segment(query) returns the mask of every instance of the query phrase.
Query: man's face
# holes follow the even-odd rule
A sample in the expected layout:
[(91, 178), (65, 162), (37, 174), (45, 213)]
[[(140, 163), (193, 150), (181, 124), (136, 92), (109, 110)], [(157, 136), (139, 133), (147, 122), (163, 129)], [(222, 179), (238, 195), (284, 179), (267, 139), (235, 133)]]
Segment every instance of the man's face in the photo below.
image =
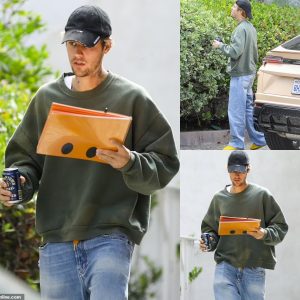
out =
[(239, 7), (236, 3), (232, 6), (231, 13), (231, 18), (232, 16), (235, 20), (241, 13), (241, 10), (240, 12)]
[(246, 185), (247, 172), (243, 173), (239, 172), (233, 172), (229, 173), (230, 178), (233, 186), (236, 187), (240, 187)]
[(78, 42), (74, 41), (68, 41), (66, 44), (68, 56), (73, 73), (78, 77), (92, 76), (100, 72), (102, 64), (102, 60), (105, 53), (108, 52), (108, 45), (103, 46), (101, 41), (97, 43), (94, 47), (89, 48)]

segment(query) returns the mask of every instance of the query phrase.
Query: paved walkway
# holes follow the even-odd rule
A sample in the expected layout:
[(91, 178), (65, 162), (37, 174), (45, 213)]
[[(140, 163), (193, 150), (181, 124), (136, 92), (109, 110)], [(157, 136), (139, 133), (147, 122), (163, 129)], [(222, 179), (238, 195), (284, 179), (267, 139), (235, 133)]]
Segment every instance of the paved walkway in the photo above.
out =
[[(211, 130), (212, 131), (199, 131), (185, 132), (181, 132), (180, 137), (180, 149), (183, 150), (221, 150), (228, 144), (229, 138), (229, 130), (219, 130), (215, 131)], [(245, 138), (246, 146), (246, 150), (250, 148), (251, 142), (247, 134)], [(270, 149), (266, 146), (258, 150), (268, 150)]]

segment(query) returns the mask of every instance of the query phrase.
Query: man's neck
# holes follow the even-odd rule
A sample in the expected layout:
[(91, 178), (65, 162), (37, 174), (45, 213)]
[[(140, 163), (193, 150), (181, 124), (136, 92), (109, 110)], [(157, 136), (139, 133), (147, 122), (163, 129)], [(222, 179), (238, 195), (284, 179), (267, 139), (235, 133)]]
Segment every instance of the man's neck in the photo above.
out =
[(107, 71), (103, 69), (100, 74), (96, 74), (93, 76), (77, 77), (76, 74), (72, 81), (72, 90), (81, 92), (91, 90), (95, 88), (101, 84), (106, 78), (108, 74), (108, 72)]
[(237, 17), (236, 20), (238, 23), (238, 24), (248, 19), (244, 18), (246, 17), (241, 16), (239, 17)]
[(231, 185), (230, 192), (231, 193), (240, 193), (244, 191), (248, 186), (248, 185), (247, 181), (244, 185), (238, 186)]

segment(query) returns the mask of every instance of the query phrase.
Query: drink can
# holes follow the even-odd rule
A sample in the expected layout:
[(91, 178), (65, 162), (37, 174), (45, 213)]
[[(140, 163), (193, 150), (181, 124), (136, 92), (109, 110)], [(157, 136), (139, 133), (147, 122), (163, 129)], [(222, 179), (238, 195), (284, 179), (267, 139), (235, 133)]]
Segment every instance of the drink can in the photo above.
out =
[(207, 251), (210, 251), (212, 248), (211, 240), (210, 239), (211, 235), (208, 233), (203, 233), (202, 235), (201, 233), (201, 238), (204, 242), (207, 248)]
[(7, 168), (3, 170), (3, 172), (2, 176), (7, 186), (7, 188), (6, 189), (12, 193), (9, 203), (18, 203), (22, 201), (22, 193), (20, 175), (18, 168)]

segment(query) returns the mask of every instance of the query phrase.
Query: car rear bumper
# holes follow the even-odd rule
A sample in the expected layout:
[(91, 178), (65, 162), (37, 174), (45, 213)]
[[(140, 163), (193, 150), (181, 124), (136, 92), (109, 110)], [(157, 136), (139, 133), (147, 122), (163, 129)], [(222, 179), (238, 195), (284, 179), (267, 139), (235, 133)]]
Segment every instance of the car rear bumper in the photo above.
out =
[(261, 131), (266, 132), (270, 131), (279, 133), (286, 134), (300, 135), (300, 108), (298, 107), (281, 106), (271, 105), (266, 104), (261, 106), (254, 106), (254, 123), (255, 129)]
[(283, 106), (288, 107), (300, 107), (300, 95), (291, 95), (289, 96), (285, 95), (281, 95), (261, 93), (257, 92), (255, 95), (256, 98), (255, 103), (258, 105), (273, 105), (281, 107)]

